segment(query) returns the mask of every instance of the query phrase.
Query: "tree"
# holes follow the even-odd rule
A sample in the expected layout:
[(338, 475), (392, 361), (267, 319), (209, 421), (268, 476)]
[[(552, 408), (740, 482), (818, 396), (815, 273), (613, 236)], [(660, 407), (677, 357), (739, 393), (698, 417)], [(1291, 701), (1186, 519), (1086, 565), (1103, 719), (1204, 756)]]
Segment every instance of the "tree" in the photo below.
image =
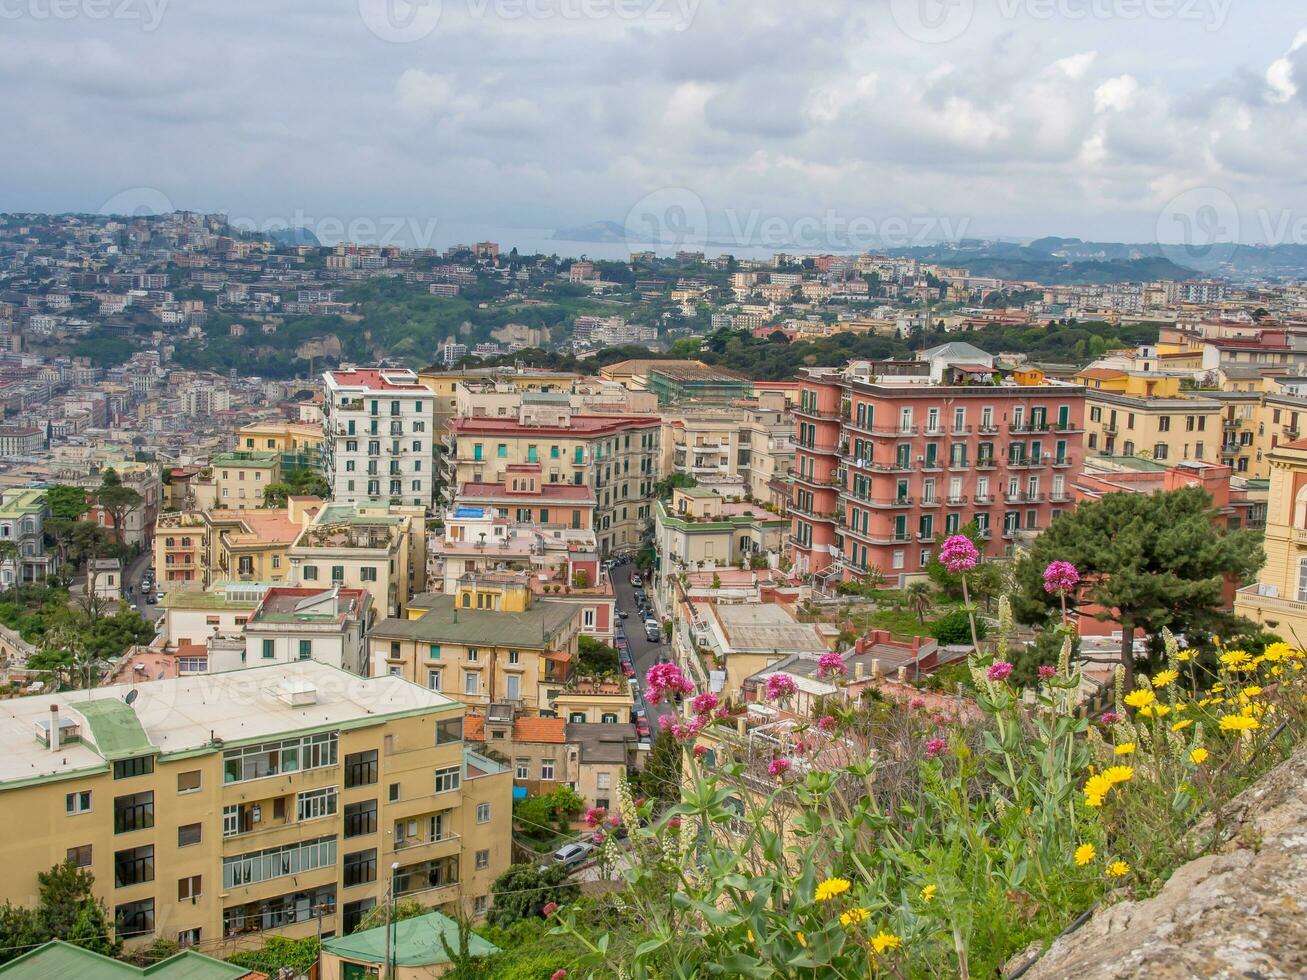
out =
[(925, 614), (930, 610), (933, 599), (933, 593), (929, 583), (918, 580), (908, 584), (904, 591), (909, 608), (917, 613), (920, 623), (925, 624)]
[(578, 638), (578, 673), (584, 676), (602, 676), (616, 674), (619, 668), (619, 656), (617, 650), (589, 636), (583, 635)]
[(282, 968), (290, 969), (292, 976), (307, 975), (317, 962), (321, 945), (316, 936), (296, 940), (272, 935), (261, 948), (238, 951), (227, 957), (228, 962), (275, 977), (279, 975)]
[(639, 775), (639, 787), (646, 797), (679, 803), (681, 791), (681, 778), (682, 756), (681, 749), (668, 730), (660, 730), (657, 735), (644, 766)]
[(1026, 623), (1046, 623), (1051, 619), (1059, 601), (1044, 591), (1042, 573), (1053, 559), (1075, 564), (1081, 576), (1079, 608), (1100, 621), (1120, 623), (1122, 630), (1121, 662), (1131, 680), (1135, 666), (1134, 629), (1141, 629), (1146, 636), (1159, 637), (1163, 626), (1187, 636), (1235, 632), (1248, 627), (1247, 622), (1221, 609), (1226, 582), (1248, 579), (1261, 565), (1265, 556), (1254, 531), (1219, 529), (1210, 497), (1198, 486), (1150, 495), (1115, 492), (1062, 515), (1037, 539), (1028, 557), (1018, 563), (1017, 576), (1020, 589), (1013, 612)]
[(302, 468), (289, 470), (285, 473), (281, 482), (270, 484), (264, 490), (264, 507), (281, 508), (285, 506), (288, 498), (292, 496), (312, 496), (326, 499), (330, 494), (330, 486), (324, 476), (314, 470)]
[[(389, 921), (395, 923), (430, 913), (431, 909), (415, 899), (401, 899), (394, 904)], [(387, 922), (387, 911), (385, 903), (372, 906), (361, 918), (354, 931), (360, 932), (385, 926)]]
[(101, 485), (94, 493), (96, 502), (112, 519), (114, 540), (120, 545), (125, 544), (124, 535), (126, 516), (134, 509), (142, 503), (142, 497), (138, 492), (122, 483), (121, 479), (113, 467), (104, 471)]
[[(930, 627), (930, 634), (943, 645), (971, 645), (972, 641), (970, 617), (964, 609), (957, 609), (936, 620)], [(983, 619), (977, 619), (975, 623), (977, 639), (983, 639), (987, 633), (987, 625)]]
[(569, 870), (560, 864), (547, 865), (543, 870), (532, 864), (517, 864), (510, 867), (494, 881), (491, 891), (491, 907), (488, 914), (488, 922), (499, 927), (505, 927), (521, 919), (539, 916), (544, 906), (551, 901), (561, 905), (574, 900), (579, 893), (579, 887), (569, 882)]
[[(938, 555), (941, 545), (948, 535), (936, 535), (935, 546), (926, 570), (929, 577), (945, 595), (961, 596), (961, 576), (950, 571), (940, 562)], [(979, 527), (974, 520), (959, 529), (956, 533), (964, 535), (970, 540), (983, 558), (987, 543), (980, 533)]]
[(697, 486), (697, 480), (690, 475), (678, 472), (674, 472), (653, 484), (655, 496), (661, 499), (669, 499), (672, 495), (674, 489), (681, 488), (692, 488)]
[(53, 519), (72, 522), (79, 520), (86, 514), (88, 507), (86, 491), (79, 487), (57, 484), (50, 487), (46, 492), (46, 501)]
[(30, 909), (5, 903), (0, 909), (0, 963), (7, 962), (32, 947), (57, 938), (108, 956), (117, 956), (122, 943), (115, 938), (105, 906), (93, 896), (94, 875), (67, 861), (38, 874), (38, 900), (35, 909)]

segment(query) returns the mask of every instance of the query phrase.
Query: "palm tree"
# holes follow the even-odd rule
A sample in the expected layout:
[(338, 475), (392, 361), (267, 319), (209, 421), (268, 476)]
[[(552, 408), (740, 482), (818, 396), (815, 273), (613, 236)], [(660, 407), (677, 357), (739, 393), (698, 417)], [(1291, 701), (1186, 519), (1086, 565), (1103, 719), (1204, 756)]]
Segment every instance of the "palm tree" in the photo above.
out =
[(925, 624), (925, 614), (931, 607), (933, 603), (933, 592), (929, 583), (921, 580), (912, 582), (905, 587), (904, 592), (910, 608), (917, 613), (920, 623)]

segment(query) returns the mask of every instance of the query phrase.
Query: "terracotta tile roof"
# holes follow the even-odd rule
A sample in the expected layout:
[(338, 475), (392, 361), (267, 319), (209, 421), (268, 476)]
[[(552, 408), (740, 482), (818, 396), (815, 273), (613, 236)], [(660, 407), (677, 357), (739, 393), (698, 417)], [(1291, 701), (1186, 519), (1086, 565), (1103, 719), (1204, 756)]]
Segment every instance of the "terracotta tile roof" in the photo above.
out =
[(514, 721), (513, 741), (565, 744), (566, 740), (566, 720), (559, 718), (520, 718)]
[(481, 742), (485, 740), (485, 720), (483, 716), (473, 715), (468, 714), (464, 716), (463, 729), (463, 736), (465, 741), (476, 741)]

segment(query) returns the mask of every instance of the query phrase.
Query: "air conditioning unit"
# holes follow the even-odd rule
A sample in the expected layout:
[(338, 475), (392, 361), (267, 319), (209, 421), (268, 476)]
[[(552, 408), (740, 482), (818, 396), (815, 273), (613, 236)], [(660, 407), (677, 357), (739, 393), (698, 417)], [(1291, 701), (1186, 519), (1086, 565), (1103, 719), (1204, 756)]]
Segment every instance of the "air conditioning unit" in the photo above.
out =
[(917, 463), (923, 463), (924, 461), (924, 456), (920, 455), (918, 455), (916, 459)]

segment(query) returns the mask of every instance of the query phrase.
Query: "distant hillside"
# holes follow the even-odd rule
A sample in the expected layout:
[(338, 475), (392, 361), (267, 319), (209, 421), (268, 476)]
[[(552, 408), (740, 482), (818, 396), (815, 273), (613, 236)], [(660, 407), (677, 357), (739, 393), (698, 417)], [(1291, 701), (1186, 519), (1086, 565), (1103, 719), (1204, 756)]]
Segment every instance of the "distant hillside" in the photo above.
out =
[(618, 243), (626, 240), (626, 232), (623, 226), (611, 221), (597, 221), (583, 225), (555, 230), (550, 237), (554, 240), (577, 242), (608, 243)]
[(320, 247), (321, 243), (313, 231), (307, 228), (299, 227), (295, 228), (281, 229), (268, 232), (267, 237), (280, 246), (306, 245)]

